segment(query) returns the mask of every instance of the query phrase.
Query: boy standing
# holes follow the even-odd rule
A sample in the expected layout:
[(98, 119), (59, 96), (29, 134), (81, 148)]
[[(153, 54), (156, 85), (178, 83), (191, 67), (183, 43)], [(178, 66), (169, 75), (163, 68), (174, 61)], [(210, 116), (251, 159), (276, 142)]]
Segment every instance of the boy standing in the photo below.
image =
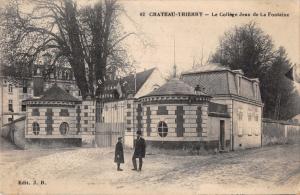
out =
[(122, 171), (124, 170), (120, 168), (120, 164), (123, 163), (124, 163), (124, 157), (123, 148), (122, 141), (122, 137), (120, 137), (119, 136), (118, 141), (115, 148), (115, 157), (114, 162), (117, 163), (117, 171)]

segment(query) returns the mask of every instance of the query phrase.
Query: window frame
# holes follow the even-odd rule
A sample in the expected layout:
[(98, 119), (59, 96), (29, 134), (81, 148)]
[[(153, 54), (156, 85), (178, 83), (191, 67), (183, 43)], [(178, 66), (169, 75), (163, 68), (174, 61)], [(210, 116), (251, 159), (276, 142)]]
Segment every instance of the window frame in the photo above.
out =
[[(68, 134), (69, 130), (69, 124), (66, 122), (62, 122), (59, 127), (59, 130), (61, 135), (65, 135)], [(62, 129), (62, 127), (66, 128), (67, 129)]]
[(39, 135), (40, 131), (40, 126), (38, 122), (33, 122), (32, 125), (32, 131), (34, 135)]
[[(168, 132), (168, 126), (166, 122), (164, 121), (159, 121), (158, 125), (157, 126), (157, 131), (159, 136), (163, 138), (167, 136)], [(167, 131), (164, 131), (165, 130)]]

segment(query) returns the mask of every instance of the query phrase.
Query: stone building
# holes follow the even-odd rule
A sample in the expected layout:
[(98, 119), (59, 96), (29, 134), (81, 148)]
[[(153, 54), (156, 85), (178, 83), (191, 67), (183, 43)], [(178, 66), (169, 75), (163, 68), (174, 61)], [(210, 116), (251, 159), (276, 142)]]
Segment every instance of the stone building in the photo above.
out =
[[(141, 116), (137, 122), (141, 124), (147, 143), (152, 146), (168, 148), (191, 148), (196, 149), (202, 147), (206, 149), (212, 149), (216, 148), (220, 150), (225, 150), (229, 145), (229, 116), (225, 105), (213, 104), (209, 102), (212, 97), (203, 92), (192, 87), (177, 78), (171, 80), (164, 85), (150, 93), (139, 98), (141, 105), (140, 114)], [(222, 106), (225, 108), (222, 111)]]
[(263, 106), (261, 98), (258, 79), (252, 79), (245, 77), (242, 70), (232, 70), (218, 64), (210, 64), (206, 66), (202, 66), (198, 69), (183, 73), (181, 77), (183, 81), (193, 87), (199, 86), (206, 93), (212, 97), (211, 102), (227, 105), (230, 118), (229, 126), (230, 130), (230, 141), (232, 150), (247, 148), (257, 147), (261, 146), (262, 113)]
[[(181, 148), (185, 147), (225, 150), (234, 150), (261, 146), (261, 128), (262, 104), (260, 96), (259, 85), (258, 79), (250, 79), (244, 76), (242, 70), (231, 70), (217, 64), (209, 64), (211, 65), (201, 67), (201, 69), (183, 73), (180, 79), (173, 79), (166, 83), (164, 82), (154, 83), (159, 81), (156, 76), (153, 80), (149, 77), (152, 87), (148, 87), (143, 93), (133, 93), (133, 95), (125, 95), (120, 98), (111, 98), (115, 96), (106, 95), (108, 98), (104, 102), (102, 115), (104, 118), (100, 123), (106, 125), (120, 123), (125, 125), (121, 127), (125, 130), (125, 145), (132, 147), (134, 142), (135, 134), (136, 130), (141, 130), (149, 145), (170, 148)], [(119, 84), (119, 91), (116, 83), (114, 90), (122, 92), (129, 92), (130, 90), (125, 90)]]
[(64, 140), (64, 142), (71, 140), (75, 142), (81, 143), (80, 127), (81, 121), (77, 117), (78, 113), (80, 114), (81, 108), (80, 110), (81, 101), (75, 98), (64, 90), (57, 86), (55, 83), (51, 88), (42, 93), (41, 97), (37, 98), (32, 98), (24, 101), (27, 107), (26, 113), (25, 126), (25, 138), (32, 140), (51, 139), (52, 142), (55, 139), (59, 139)]
[[(2, 126), (25, 115), (26, 110), (26, 106), (22, 101), (31, 98), (44, 91), (48, 89), (55, 83), (61, 88), (73, 96), (80, 100), (82, 99), (80, 91), (76, 84), (73, 72), (72, 72), (71, 68), (65, 67), (57, 67), (54, 69), (46, 65), (34, 65), (32, 71), (32, 77), (21, 80), (17, 80), (13, 78), (1, 75), (0, 76), (0, 116), (0, 125)], [(34, 88), (38, 88), (38, 90), (34, 90)]]

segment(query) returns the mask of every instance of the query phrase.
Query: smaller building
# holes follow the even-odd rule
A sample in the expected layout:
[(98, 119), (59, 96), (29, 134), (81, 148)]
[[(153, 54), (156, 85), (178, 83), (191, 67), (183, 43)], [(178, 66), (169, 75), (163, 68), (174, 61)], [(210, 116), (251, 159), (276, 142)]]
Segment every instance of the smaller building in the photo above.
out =
[(187, 148), (198, 149), (202, 147), (206, 149), (215, 149), (224, 150), (229, 147), (230, 142), (229, 115), (227, 112), (227, 106), (210, 102), (211, 97), (198, 88), (194, 88), (178, 79), (174, 78), (159, 88), (148, 94), (139, 98), (142, 105), (140, 111), (140, 116), (136, 122), (141, 125), (148, 145), (163, 148)]
[(27, 107), (26, 115), (25, 130), (25, 138), (32, 140), (50, 139), (63, 140), (63, 142), (71, 142), (81, 144), (80, 125), (77, 115), (80, 110), (81, 101), (75, 98), (55, 84), (50, 88), (44, 92), (40, 98), (35, 98), (29, 99), (24, 101)]

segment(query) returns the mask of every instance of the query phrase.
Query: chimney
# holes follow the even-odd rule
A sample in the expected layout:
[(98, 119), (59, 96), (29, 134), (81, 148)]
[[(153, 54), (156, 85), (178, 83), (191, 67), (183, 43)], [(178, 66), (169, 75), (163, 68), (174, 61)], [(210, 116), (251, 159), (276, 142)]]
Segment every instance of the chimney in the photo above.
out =
[(39, 68), (38, 66), (36, 73), (33, 77), (33, 95), (36, 97), (38, 97), (42, 95), (43, 91), (43, 89), (44, 81)]

